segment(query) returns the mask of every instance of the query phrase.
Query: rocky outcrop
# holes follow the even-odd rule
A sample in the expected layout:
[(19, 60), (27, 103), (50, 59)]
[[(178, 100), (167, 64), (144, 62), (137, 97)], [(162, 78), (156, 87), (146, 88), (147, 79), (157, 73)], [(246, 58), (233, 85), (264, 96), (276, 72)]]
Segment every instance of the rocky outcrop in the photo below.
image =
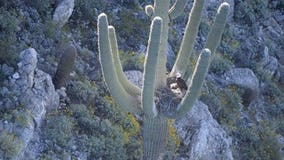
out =
[(42, 71), (36, 68), (37, 66), (37, 53), (32, 47), (20, 53), (20, 63), (18, 63), (18, 69), (13, 75), (10, 80), (11, 92), (13, 92), (15, 96), (16, 102), (17, 103), (21, 104), (25, 107), (30, 110), (37, 124), (40, 124), (42, 117), (45, 115), (46, 109), (55, 109), (59, 104), (59, 97), (55, 90), (50, 76)]
[(279, 151), (282, 158), (281, 160), (284, 160), (284, 137), (280, 135), (278, 135), (278, 142), (280, 146), (280, 151)]
[(217, 122), (212, 116), (208, 109), (207, 105), (199, 101), (195, 103), (195, 104), (191, 111), (183, 118), (175, 122), (175, 126), (177, 130), (177, 134), (179, 135), (183, 142), (189, 149), (185, 156), (178, 158), (181, 160), (185, 159), (198, 160), (203, 159), (218, 160), (222, 159), (231, 160), (233, 159), (232, 153), (230, 147), (231, 143), (230, 139), (225, 132)]
[[(39, 126), (46, 113), (46, 110), (50, 109), (55, 109), (59, 104), (59, 96), (55, 90), (50, 76), (37, 68), (37, 52), (32, 48), (28, 48), (30, 49), (25, 50), (20, 53), (20, 61), (18, 64), (18, 68), (14, 74), (10, 78), (7, 86), (1, 88), (1, 93), (4, 94), (3, 105), (1, 106), (1, 110), (5, 110), (7, 113), (12, 112), (12, 115), (17, 119), (7, 119), (0, 122), (0, 135), (6, 135), (3, 133), (8, 133), (14, 135), (16, 140), (22, 143), (18, 147), (17, 145), (18, 151), (10, 155), (2, 155), (5, 157), (16, 157), (21, 153), (23, 153), (26, 147), (30, 141), (33, 137), (35, 129)], [(3, 150), (3, 146), (1, 149)]]
[(262, 66), (263, 70), (267, 77), (268, 78), (272, 79), (274, 75), (276, 75), (278, 67), (278, 60), (274, 57), (269, 55), (269, 51), (268, 47), (265, 46), (262, 60), (261, 59), (260, 65)]
[(64, 26), (67, 22), (69, 18), (72, 14), (74, 7), (74, 0), (64, 0), (60, 2), (56, 8), (53, 16), (53, 20), (60, 28)]
[(259, 81), (257, 77), (256, 76), (253, 71), (247, 68), (235, 68), (230, 70), (223, 75), (223, 77), (226, 81), (227, 85), (237, 85), (237, 86), (253, 90), (258, 90), (259, 86)]

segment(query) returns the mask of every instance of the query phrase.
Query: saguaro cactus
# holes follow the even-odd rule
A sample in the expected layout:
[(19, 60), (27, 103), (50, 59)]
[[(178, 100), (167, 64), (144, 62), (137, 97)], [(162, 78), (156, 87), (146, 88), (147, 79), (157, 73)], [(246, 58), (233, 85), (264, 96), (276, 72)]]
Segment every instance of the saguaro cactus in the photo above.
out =
[(69, 45), (64, 51), (60, 59), (60, 61), (58, 65), (57, 70), (54, 77), (53, 78), (53, 82), (55, 86), (56, 89), (60, 89), (61, 87), (65, 87), (69, 79), (70, 75), (70, 73), (73, 69), (74, 63), (75, 65), (75, 60), (77, 55), (77, 51), (75, 47), (73, 45)]
[[(166, 50), (164, 50), (167, 42), (169, 17), (176, 17), (182, 10), (188, 0), (177, 0), (173, 7), (169, 10), (170, 0), (155, 0), (155, 5), (146, 7), (147, 14), (153, 16), (148, 44), (146, 59), (144, 63), (143, 85), (142, 89), (137, 87), (127, 80), (122, 70), (118, 54), (118, 50), (114, 27), (108, 25), (107, 16), (103, 13), (98, 16), (98, 31), (99, 41), (98, 41), (100, 61), (102, 67), (104, 79), (109, 89), (111, 95), (123, 111), (143, 115), (143, 135), (144, 149), (143, 160), (157, 160), (159, 156), (163, 151), (165, 144), (165, 140), (167, 136), (167, 118), (179, 118), (185, 115), (192, 107), (198, 96), (210, 64), (213, 54), (219, 43), (225, 24), (226, 17), (229, 11), (229, 7), (228, 3), (224, 3), (219, 7), (217, 16), (214, 24), (210, 32), (206, 48), (202, 50), (199, 57), (191, 79), (187, 79), (183, 80), (184, 74), (189, 68), (187, 68), (188, 63), (192, 50), (195, 37), (197, 33), (204, 1), (205, 0), (195, 0), (193, 8), (190, 14), (179, 53), (173, 69), (170, 74), (166, 75)], [(183, 88), (180, 84), (186, 85), (186, 81), (190, 85)]]

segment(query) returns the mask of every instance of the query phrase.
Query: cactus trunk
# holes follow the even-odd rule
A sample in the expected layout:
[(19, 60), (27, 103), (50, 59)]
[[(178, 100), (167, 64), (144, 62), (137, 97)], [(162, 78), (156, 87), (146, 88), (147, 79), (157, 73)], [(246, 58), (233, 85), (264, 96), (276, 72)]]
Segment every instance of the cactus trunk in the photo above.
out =
[[(189, 19), (179, 53), (179, 55), (171, 72), (169, 77), (166, 76), (166, 59), (168, 40), (168, 29), (170, 13), (174, 17), (180, 13), (185, 4), (188, 0), (177, 0), (174, 6), (169, 10), (170, 0), (155, 0), (154, 6), (148, 5), (145, 10), (149, 16), (153, 16), (149, 40), (147, 50), (147, 56), (144, 64), (143, 85), (142, 92), (130, 83), (124, 76), (119, 59), (114, 28), (108, 26), (107, 18), (105, 14), (101, 14), (98, 19), (99, 50), (100, 62), (102, 67), (104, 79), (109, 89), (111, 95), (120, 106), (124, 112), (142, 113), (143, 117), (143, 140), (144, 144), (143, 151), (143, 160), (157, 160), (165, 150), (168, 129), (167, 128), (167, 118), (179, 118), (185, 115), (192, 107), (198, 97), (212, 58), (211, 53), (215, 51), (219, 43), (225, 24), (225, 20), (228, 13), (229, 5), (224, 2), (219, 9), (216, 20), (209, 34), (206, 46), (209, 49), (203, 49), (200, 55), (191, 79), (184, 78), (183, 73), (191, 72), (191, 68), (188, 68), (189, 59), (193, 49), (194, 41), (198, 31), (204, 0), (195, 0)], [(178, 88), (171, 88), (172, 84), (178, 85)], [(181, 73), (181, 77), (177, 76), (176, 73)], [(189, 82), (188, 87), (185, 82)]]
[(143, 125), (144, 123), (143, 130), (143, 140), (144, 144), (143, 149), (143, 160), (158, 160), (159, 156), (165, 151), (165, 147), (168, 129), (167, 126), (167, 119), (168, 118), (159, 116), (160, 117), (145, 119)]

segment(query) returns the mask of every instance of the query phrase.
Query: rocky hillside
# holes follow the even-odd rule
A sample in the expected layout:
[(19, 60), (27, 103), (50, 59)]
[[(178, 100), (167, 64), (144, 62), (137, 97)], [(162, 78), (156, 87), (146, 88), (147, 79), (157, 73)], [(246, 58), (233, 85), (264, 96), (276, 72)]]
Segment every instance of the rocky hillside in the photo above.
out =
[[(104, 11), (109, 17), (110, 24), (116, 27), (120, 56), (124, 69), (130, 78), (138, 83), (142, 81), (141, 75), (149, 33), (150, 19), (144, 12), (144, 7), (148, 4), (152, 4), (153, 0), (12, 0), (0, 2), (0, 159), (7, 160), (55, 159), (102, 160), (139, 160), (142, 156), (142, 142), (141, 129), (142, 123), (139, 116), (121, 112), (120, 107), (113, 101), (103, 80), (98, 57), (97, 36), (97, 16)], [(226, 0), (232, 6), (223, 37), (207, 75), (199, 99), (186, 117), (168, 123), (169, 133), (167, 140), (167, 150), (164, 154), (164, 159), (189, 160), (211, 159), (216, 160), (225, 159), (248, 160), (252, 159), (267, 160), (283, 160), (284, 154), (284, 0), (256, 0), (252, 1), (238, 0)], [(171, 68), (182, 39), (184, 28), (193, 2), (190, 1), (182, 15), (176, 19), (170, 22), (167, 69)], [(196, 63), (196, 57), (205, 44), (207, 35), (214, 20), (217, 8), (223, 0), (207, 0), (195, 45), (196, 52), (192, 58), (192, 63)]]

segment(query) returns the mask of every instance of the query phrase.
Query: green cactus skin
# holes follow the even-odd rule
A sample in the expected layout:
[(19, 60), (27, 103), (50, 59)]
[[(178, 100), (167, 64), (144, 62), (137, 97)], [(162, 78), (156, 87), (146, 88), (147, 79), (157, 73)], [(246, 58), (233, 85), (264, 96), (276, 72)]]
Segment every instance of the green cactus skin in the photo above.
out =
[(71, 70), (72, 72), (75, 63), (76, 55), (77, 57), (77, 52), (76, 48), (72, 45), (69, 45), (64, 51), (61, 57), (58, 65), (57, 70), (54, 77), (53, 76), (53, 81), (55, 88), (55, 89), (59, 89), (66, 86), (68, 81), (69, 81)]
[(150, 36), (148, 43), (147, 54), (144, 65), (143, 83), (142, 98), (142, 107), (146, 117), (153, 117), (156, 115), (153, 111), (155, 108), (154, 101), (154, 87), (156, 67), (160, 45), (159, 45), (161, 37), (162, 31), (162, 26), (163, 22), (161, 18), (159, 17), (155, 17), (152, 22)]
[(109, 32), (109, 37), (111, 46), (112, 56), (116, 72), (117, 75), (120, 82), (127, 93), (131, 95), (137, 96), (141, 95), (141, 89), (129, 81), (123, 72), (122, 66), (120, 61), (118, 49), (117, 40), (116, 36), (115, 29), (113, 26), (109, 26), (108, 28)]
[(169, 11), (169, 15), (171, 19), (173, 19), (179, 16), (183, 13), (183, 11), (189, 0), (176, 0), (174, 4)]
[(227, 2), (225, 2), (221, 4), (218, 9), (214, 24), (211, 29), (208, 35), (207, 40), (205, 46), (205, 48), (207, 48), (214, 54), (216, 49), (219, 45), (226, 23), (227, 15), (229, 14), (230, 6)]
[(109, 37), (108, 25), (107, 16), (103, 13), (99, 15), (98, 20), (98, 38), (99, 54), (101, 65), (103, 72), (104, 79), (107, 84), (108, 87), (111, 95), (117, 103), (121, 106), (124, 111), (129, 112), (133, 112), (138, 113), (140, 112), (138, 107), (136, 98), (126, 92), (120, 82), (117, 75), (113, 61)]
[(150, 17), (152, 17), (154, 12), (154, 7), (151, 5), (147, 5), (145, 8), (145, 13)]
[(143, 123), (144, 124), (143, 129), (143, 140), (144, 144), (143, 149), (143, 160), (158, 160), (159, 155), (164, 152), (165, 148), (166, 141), (168, 128), (167, 123), (167, 118), (165, 117), (160, 116), (153, 118), (145, 119)]
[[(225, 21), (229, 7), (227, 3), (221, 5), (216, 18), (215, 23), (209, 36), (207, 44), (208, 48), (203, 49), (199, 57), (191, 79), (187, 80), (189, 83), (188, 89), (178, 105), (178, 100), (174, 109), (170, 110), (170, 114), (162, 112), (161, 108), (156, 108), (155, 98), (159, 98), (157, 91), (162, 90), (168, 92), (172, 91), (165, 85), (166, 81), (166, 53), (168, 34), (169, 12), (169, 0), (155, 0), (154, 7), (150, 6), (146, 10), (147, 14), (153, 16), (145, 63), (144, 63), (143, 86), (141, 94), (128, 94), (130, 86), (122, 86), (128, 83), (123, 84), (123, 75), (121, 66), (117, 52), (117, 45), (114, 28), (108, 26), (107, 18), (105, 14), (101, 14), (98, 18), (99, 48), (100, 61), (102, 68), (105, 81), (109, 88), (111, 94), (114, 99), (121, 107), (126, 112), (139, 113), (143, 112), (143, 140), (144, 144), (143, 151), (144, 151), (143, 160), (157, 160), (159, 156), (164, 150), (165, 143), (167, 135), (167, 118), (181, 118), (191, 109), (199, 95), (200, 91), (211, 61), (213, 54), (219, 42), (225, 25)], [(177, 72), (191, 70), (187, 66), (193, 46), (194, 41), (200, 21), (204, 0), (196, 0), (193, 7), (186, 30), (185, 36), (179, 53), (180, 55), (176, 63), (176, 69), (170, 73), (173, 74)], [(176, 8), (187, 0), (180, 2), (176, 1)], [(217, 42), (214, 36), (218, 37)]]
[[(168, 34), (169, 26), (168, 28), (169, 19), (168, 12), (169, 4), (169, 0), (155, 0), (154, 7), (154, 17), (156, 17), (157, 16), (162, 18), (163, 19), (162, 38), (161, 36), (160, 48), (158, 56), (158, 63), (156, 69), (156, 73), (155, 88), (157, 88), (164, 87), (166, 84), (165, 78), (166, 78), (166, 66), (167, 56), (166, 56), (168, 41)], [(165, 73), (165, 74), (161, 74), (161, 73)]]
[(204, 2), (206, 0), (195, 0), (193, 6), (191, 12), (190, 12), (184, 35), (179, 52), (178, 51), (178, 56), (171, 72), (170, 75), (173, 76), (178, 72), (183, 76), (184, 76), (186, 70), (188, 69), (187, 66), (189, 60), (193, 50), (194, 44), (195, 39), (197, 35), (199, 26), (200, 24)]
[(187, 91), (185, 96), (180, 103), (177, 109), (177, 111), (173, 116), (172, 118), (176, 118), (174, 119), (180, 118), (190, 111), (190, 110), (194, 104), (200, 93), (201, 88), (206, 75), (208, 71), (209, 65), (210, 65), (211, 53), (209, 49), (203, 49), (197, 61), (197, 65), (195, 68), (189, 87), (188, 91)]

